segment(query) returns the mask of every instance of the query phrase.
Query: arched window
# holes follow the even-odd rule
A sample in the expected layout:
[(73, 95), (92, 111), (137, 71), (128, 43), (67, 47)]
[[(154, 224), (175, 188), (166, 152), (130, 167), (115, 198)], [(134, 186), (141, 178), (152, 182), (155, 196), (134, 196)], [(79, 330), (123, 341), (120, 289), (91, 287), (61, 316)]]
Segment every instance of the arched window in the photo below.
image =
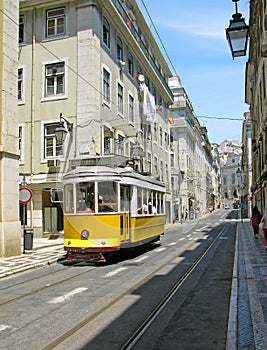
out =
[(121, 37), (117, 37), (117, 57), (118, 61), (123, 61), (123, 44), (121, 39), (119, 38)]
[(102, 37), (103, 41), (103, 42), (105, 46), (109, 49), (110, 49), (110, 27), (109, 23), (105, 17), (103, 17), (103, 34), (102, 32), (103, 38)]

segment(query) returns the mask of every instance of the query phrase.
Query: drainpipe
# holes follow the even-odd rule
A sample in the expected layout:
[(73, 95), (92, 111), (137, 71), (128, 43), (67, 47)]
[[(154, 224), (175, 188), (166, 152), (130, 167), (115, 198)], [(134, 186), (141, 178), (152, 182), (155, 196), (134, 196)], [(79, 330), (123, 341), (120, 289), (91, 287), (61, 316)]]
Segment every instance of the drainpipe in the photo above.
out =
[[(31, 130), (31, 152), (30, 173), (33, 174), (35, 173), (35, 169), (34, 165), (35, 159), (34, 153), (35, 154), (34, 150), (35, 142), (34, 143), (35, 135), (35, 124), (34, 126), (35, 117), (34, 113), (35, 109), (35, 96), (34, 92), (35, 86), (34, 74), (35, 70), (35, 46), (36, 42), (35, 35), (35, 28), (36, 12), (36, 8), (34, 8), (33, 11), (32, 32), (32, 49), (31, 56), (32, 60), (31, 77), (31, 126), (30, 124)], [(33, 227), (33, 205), (31, 202), (31, 227)]]

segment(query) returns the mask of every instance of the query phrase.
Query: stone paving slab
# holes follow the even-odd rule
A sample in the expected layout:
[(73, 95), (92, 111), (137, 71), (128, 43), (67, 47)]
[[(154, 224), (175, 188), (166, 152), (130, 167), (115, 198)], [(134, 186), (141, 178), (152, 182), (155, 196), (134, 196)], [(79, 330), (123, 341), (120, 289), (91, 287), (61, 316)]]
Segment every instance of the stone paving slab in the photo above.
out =
[(56, 262), (59, 258), (63, 257), (65, 253), (63, 246), (63, 237), (56, 240), (50, 240), (47, 238), (33, 238), (33, 250), (27, 250), (23, 253), (24, 248), (23, 245), (23, 240), (22, 238), (21, 248), (22, 254), (17, 256), (10, 257), (0, 258), (0, 279), (7, 276), (34, 268), (42, 266)]
[(238, 244), (238, 248), (237, 252), (238, 256), (238, 288), (237, 325), (237, 345), (236, 349), (241, 350), (253, 349), (260, 350), (267, 349), (267, 254), (264, 241), (263, 233), (261, 232), (258, 240), (254, 238), (252, 228), (249, 221), (242, 223), (238, 223), (238, 233), (237, 238)]

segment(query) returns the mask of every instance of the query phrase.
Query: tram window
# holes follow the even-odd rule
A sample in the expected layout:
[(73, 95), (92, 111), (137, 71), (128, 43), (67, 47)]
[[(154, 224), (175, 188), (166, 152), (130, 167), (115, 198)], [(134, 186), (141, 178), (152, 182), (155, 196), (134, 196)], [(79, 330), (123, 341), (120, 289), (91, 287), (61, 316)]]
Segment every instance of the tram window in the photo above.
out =
[(137, 209), (138, 207), (137, 212), (138, 214), (142, 214), (142, 189), (139, 187), (137, 187)]
[(109, 182), (108, 181), (104, 182), (99, 182), (98, 185), (98, 211), (101, 212), (117, 212), (118, 208), (117, 183), (113, 182)]
[(120, 186), (120, 211), (129, 211), (130, 209), (130, 187)]
[(71, 184), (64, 186), (64, 211), (67, 213), (73, 213), (74, 211), (74, 206), (73, 189), (73, 185)]
[(158, 195), (158, 209), (157, 209), (159, 213), (164, 213), (163, 197), (163, 195), (164, 194), (160, 193)]
[(89, 212), (94, 212), (95, 208), (95, 186), (94, 182), (81, 182), (83, 183), (78, 183), (76, 186), (77, 209), (78, 212), (84, 211)]

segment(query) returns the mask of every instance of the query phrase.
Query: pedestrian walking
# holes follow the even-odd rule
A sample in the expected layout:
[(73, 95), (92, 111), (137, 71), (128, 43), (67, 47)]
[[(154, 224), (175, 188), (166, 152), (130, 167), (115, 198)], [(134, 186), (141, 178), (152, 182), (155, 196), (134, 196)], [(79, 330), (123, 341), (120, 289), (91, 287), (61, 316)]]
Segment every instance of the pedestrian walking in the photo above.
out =
[(267, 208), (266, 211), (262, 219), (263, 226), (263, 230), (265, 243), (266, 251), (267, 249)]
[[(251, 224), (253, 228), (254, 238), (257, 239), (258, 239), (259, 227), (260, 221), (261, 223), (262, 216), (260, 212), (257, 207), (258, 206), (254, 206), (252, 212), (251, 220)], [(267, 216), (266, 218), (266, 230), (267, 228)]]
[(187, 220), (188, 216), (188, 210), (186, 208), (185, 213), (185, 222)]

